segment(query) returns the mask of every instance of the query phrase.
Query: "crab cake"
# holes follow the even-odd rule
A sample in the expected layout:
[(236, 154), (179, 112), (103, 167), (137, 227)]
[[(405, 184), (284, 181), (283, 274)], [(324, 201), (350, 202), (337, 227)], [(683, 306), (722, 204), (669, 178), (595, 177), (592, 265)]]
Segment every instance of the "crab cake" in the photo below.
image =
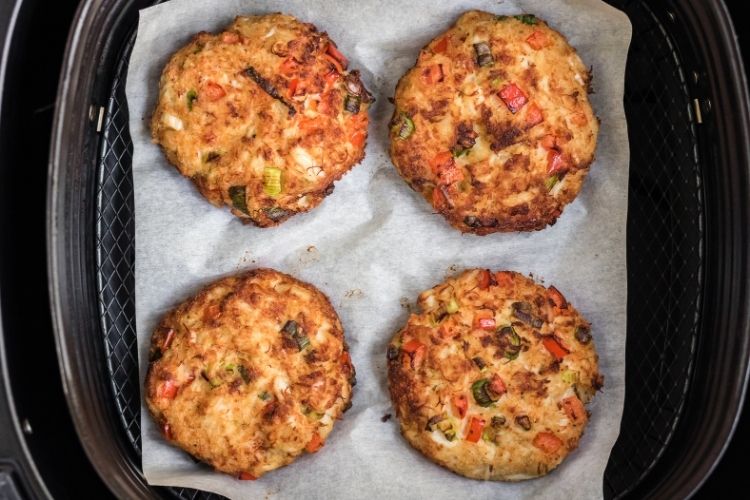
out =
[(220, 34), (200, 33), (171, 57), (161, 76), (158, 102), (151, 121), (152, 139), (162, 147), (168, 160), (185, 176), (191, 179), (203, 196), (216, 206), (228, 205), (241, 220), (263, 227), (275, 226), (294, 214), (312, 209), (334, 190), (334, 183), (364, 158), (368, 121), (368, 108), (372, 99), (362, 83), (358, 71), (347, 71), (348, 61), (327, 34), (288, 15), (273, 14), (261, 16), (239, 17)]
[(455, 25), (421, 50), (416, 65), (403, 76), (396, 87), (394, 116), (391, 122), (391, 159), (403, 178), (457, 229), (482, 235), (495, 232), (540, 230), (556, 221), (565, 206), (576, 197), (593, 160), (599, 124), (588, 101), (591, 73), (562, 35), (533, 15), (501, 16), (470, 10), (461, 16)]
[(476, 479), (515, 481), (541, 476), (553, 469), (577, 446), (588, 420), (588, 413), (584, 406), (603, 384), (588, 323), (554, 287), (546, 288), (517, 273), (504, 271), (495, 273), (479, 269), (468, 271), (422, 293), (417, 300), (422, 313), (410, 315), (406, 325), (393, 337), (387, 351), (389, 388), (403, 435), (412, 445), (433, 461), (459, 474)]
[(314, 287), (285, 274), (269, 269), (258, 269), (240, 275), (219, 280), (166, 315), (153, 333), (145, 391), (148, 409), (168, 440), (218, 470), (245, 479), (255, 479), (272, 470), (290, 463), (304, 451), (313, 453), (322, 447), (335, 422), (351, 404), (354, 371), (340, 322), (328, 299)]

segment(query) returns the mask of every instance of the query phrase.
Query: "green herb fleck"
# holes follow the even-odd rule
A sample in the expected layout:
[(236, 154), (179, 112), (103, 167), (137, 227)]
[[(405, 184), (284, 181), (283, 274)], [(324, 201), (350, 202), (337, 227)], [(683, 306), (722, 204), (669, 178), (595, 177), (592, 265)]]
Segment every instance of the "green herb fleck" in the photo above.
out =
[(233, 207), (238, 210), (244, 213), (249, 215), (249, 214), (246, 202), (246, 186), (231, 186), (228, 191)]
[(530, 25), (534, 25), (537, 23), (537, 19), (534, 15), (530, 14), (524, 14), (522, 15), (518, 15), (514, 16), (514, 18), (525, 24)]
[(188, 110), (192, 111), (193, 107), (193, 103), (196, 99), (197, 101), (198, 96), (197, 92), (193, 89), (192, 89), (187, 92), (187, 93), (186, 97)]

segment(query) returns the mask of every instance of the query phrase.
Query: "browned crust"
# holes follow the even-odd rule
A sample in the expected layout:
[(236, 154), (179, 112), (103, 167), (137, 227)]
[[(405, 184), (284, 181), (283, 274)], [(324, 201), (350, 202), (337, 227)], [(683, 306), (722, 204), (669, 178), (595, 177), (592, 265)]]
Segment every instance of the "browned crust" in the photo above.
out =
[[(351, 402), (354, 373), (340, 321), (326, 296), (313, 286), (272, 269), (255, 269), (236, 276), (224, 278), (210, 285), (166, 314), (153, 334), (149, 354), (150, 361), (145, 382), (145, 399), (150, 413), (169, 441), (219, 471), (234, 475), (245, 473), (258, 477), (269, 471), (292, 462), (317, 435), (324, 441)], [(294, 319), (311, 344), (302, 350), (294, 338), (284, 333), (282, 326)], [(170, 384), (177, 387), (173, 396), (167, 392)]]
[[(461, 16), (453, 27), (430, 42), (421, 50), (416, 65), (401, 78), (396, 88), (391, 132), (390, 153), (393, 163), (412, 189), (418, 191), (453, 226), (462, 231), (483, 235), (496, 232), (540, 230), (556, 221), (566, 205), (575, 199), (594, 159), (598, 124), (587, 97), (591, 75), (562, 35), (538, 19), (532, 26), (511, 17), (500, 19), (488, 12), (469, 11)], [(463, 180), (447, 183), (438, 174), (431, 162), (438, 154), (450, 152), (466, 138), (466, 126), (476, 134), (467, 153), (452, 160), (462, 172)], [(555, 136), (558, 142), (555, 147), (566, 160), (567, 167), (556, 175), (562, 179), (549, 190), (548, 149), (541, 146), (545, 136)], [(528, 102), (514, 114), (501, 99), (499, 90), (508, 84), (516, 84), (528, 96)], [(473, 42), (483, 40), (490, 46), (494, 62), (486, 67), (478, 66)], [(399, 124), (403, 112), (415, 123), (416, 131), (406, 140), (399, 138)], [(535, 32), (541, 32), (550, 43), (536, 51), (525, 40)], [(528, 125), (527, 116), (532, 105), (538, 106), (544, 116), (541, 123)], [(425, 82), (425, 73), (439, 64), (444, 78), (438, 82)], [(447, 37), (448, 42), (446, 51), (436, 48)]]
[[(215, 34), (201, 32), (172, 56), (163, 71), (160, 81), (159, 98), (151, 120), (152, 139), (161, 146), (169, 162), (192, 181), (202, 195), (215, 206), (226, 206), (244, 222), (263, 227), (276, 226), (293, 215), (314, 208), (333, 191), (334, 183), (364, 158), (370, 98), (356, 70), (340, 72), (327, 52), (333, 41), (313, 25), (283, 14), (271, 14), (263, 16), (239, 17), (222, 32)], [(266, 167), (281, 169), (281, 193), (275, 194), (264, 189), (264, 171)], [(360, 105), (357, 113), (344, 110), (345, 99), (351, 94), (352, 85), (360, 87)]]
[[(567, 300), (564, 308), (556, 307), (550, 298), (551, 291), (519, 273), (503, 272), (504, 280), (493, 279), (487, 289), (481, 289), (481, 276), (486, 270), (474, 269), (420, 294), (421, 311), (410, 316), (407, 323), (393, 338), (388, 349), (388, 372), (389, 390), (402, 433), (409, 443), (433, 461), (463, 476), (479, 479), (514, 481), (543, 475), (555, 468), (577, 446), (589, 417), (585, 411), (572, 420), (564, 408), (568, 402), (588, 403), (602, 383), (593, 341), (583, 343), (575, 337), (578, 327), (590, 332), (590, 325)], [(474, 398), (471, 385), (478, 380), (499, 377), (507, 388), (490, 407), (481, 407)], [(466, 440), (471, 417), (483, 418), (493, 434), (474, 443)], [(518, 357), (509, 360), (507, 336), (502, 335), (502, 326), (513, 326), (520, 340)], [(453, 441), (445, 440), (441, 430), (427, 430), (428, 422), (438, 417), (446, 418), (456, 436)], [(539, 433), (550, 433), (560, 440), (560, 448), (552, 452), (543, 450), (534, 444)], [(529, 303), (530, 321), (541, 321), (535, 327), (522, 321), (513, 314), (513, 302)], [(543, 340), (553, 338), (567, 349), (568, 353), (558, 361), (544, 345)], [(460, 394), (468, 399), (468, 408), (463, 418), (457, 414), (453, 401)], [(478, 328), (475, 320), (478, 316), (495, 318), (496, 326), (489, 330)], [(420, 362), (413, 355), (414, 341), (425, 347)], [(459, 306), (457, 312), (444, 314), (452, 298)], [(506, 424), (490, 428), (491, 417), (502, 417)], [(515, 419), (529, 417), (529, 430), (524, 429)]]

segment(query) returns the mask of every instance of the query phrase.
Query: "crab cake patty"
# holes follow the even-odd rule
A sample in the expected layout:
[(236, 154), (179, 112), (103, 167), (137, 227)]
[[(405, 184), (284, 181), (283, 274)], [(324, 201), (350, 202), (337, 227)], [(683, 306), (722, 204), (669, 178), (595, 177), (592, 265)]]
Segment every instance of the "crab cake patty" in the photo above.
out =
[(392, 339), (387, 352), (389, 388), (403, 435), (412, 445), (433, 461), (459, 474), (476, 479), (515, 481), (541, 476), (553, 469), (577, 446), (588, 420), (585, 406), (603, 383), (588, 323), (554, 287), (546, 288), (515, 272), (492, 273), (476, 268), (420, 294), (418, 303), (422, 313), (410, 315), (406, 325)]
[(591, 74), (562, 35), (534, 16), (500, 16), (471, 10), (461, 16), (455, 25), (421, 50), (416, 65), (403, 76), (396, 87), (394, 116), (392, 120), (390, 153), (393, 163), (411, 187), (422, 194), (449, 223), (460, 230), (482, 235), (495, 232), (539, 230), (555, 222), (565, 206), (576, 197), (593, 160), (599, 125), (587, 98)]
[(218, 470), (245, 479), (255, 479), (267, 472), (290, 463), (304, 451), (315, 452), (323, 445), (335, 422), (350, 405), (354, 373), (340, 321), (325, 295), (312, 286), (283, 273), (268, 269), (259, 269), (215, 282), (165, 316), (153, 334), (145, 386), (148, 409), (168, 440)]
[(235, 216), (262, 227), (274, 226), (298, 212), (304, 212), (318, 205), (334, 189), (334, 183), (364, 158), (370, 95), (361, 82), (357, 71), (347, 71), (347, 61), (327, 34), (288, 15), (273, 14), (261, 16), (239, 17), (220, 34), (200, 33), (172, 56), (161, 76), (158, 102), (151, 121), (153, 141), (161, 145), (169, 161), (185, 176), (191, 179), (203, 195), (215, 206), (228, 205)]

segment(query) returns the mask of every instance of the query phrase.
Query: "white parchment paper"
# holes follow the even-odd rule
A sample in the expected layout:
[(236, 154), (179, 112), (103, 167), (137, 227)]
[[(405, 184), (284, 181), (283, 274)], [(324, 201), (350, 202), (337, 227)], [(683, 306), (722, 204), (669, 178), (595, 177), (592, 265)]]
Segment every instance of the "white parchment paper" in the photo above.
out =
[[(314, 284), (329, 296), (344, 325), (358, 377), (352, 408), (336, 425), (323, 450), (254, 481), (238, 481), (195, 462), (164, 439), (142, 406), (143, 473), (151, 484), (190, 487), (216, 492), (234, 498), (400, 498), (461, 499), (470, 491), (471, 498), (601, 498), (603, 473), (619, 428), (623, 402), (626, 311), (625, 236), (629, 162), (626, 126), (622, 103), (625, 61), (631, 33), (628, 17), (598, 0), (519, 0), (515, 1), (465, 0), (453, 2), (382, 0), (339, 2), (332, 0), (175, 0), (142, 11), (127, 78), (127, 92), (132, 140), (136, 222), (136, 313), (141, 379), (146, 375), (148, 343), (154, 327), (165, 312), (215, 279), (251, 267), (272, 267)], [(393, 108), (388, 101), (400, 76), (414, 64), (420, 47), (453, 24), (463, 11), (474, 8), (501, 14), (536, 13), (568, 37), (594, 75), (593, 108), (602, 121), (595, 163), (580, 195), (555, 225), (540, 232), (476, 236), (459, 234), (399, 178), (387, 155), (387, 123)], [(512, 484), (484, 482), (462, 478), (428, 461), (401, 439), (395, 419), (381, 423), (381, 416), (392, 411), (387, 390), (385, 354), (388, 340), (409, 315), (405, 304), (452, 273), (473, 267), (517, 270), (554, 284), (591, 321), (606, 385), (590, 407), (593, 416), (579, 447), (557, 470), (543, 478)], [(373, 106), (366, 159), (337, 184), (334, 193), (317, 208), (268, 230), (243, 225), (227, 211), (212, 207), (166, 160), (159, 148), (151, 143), (148, 125), (157, 95), (159, 75), (169, 56), (199, 31), (218, 31), (237, 15), (276, 12), (289, 13), (328, 32), (378, 100)]]

